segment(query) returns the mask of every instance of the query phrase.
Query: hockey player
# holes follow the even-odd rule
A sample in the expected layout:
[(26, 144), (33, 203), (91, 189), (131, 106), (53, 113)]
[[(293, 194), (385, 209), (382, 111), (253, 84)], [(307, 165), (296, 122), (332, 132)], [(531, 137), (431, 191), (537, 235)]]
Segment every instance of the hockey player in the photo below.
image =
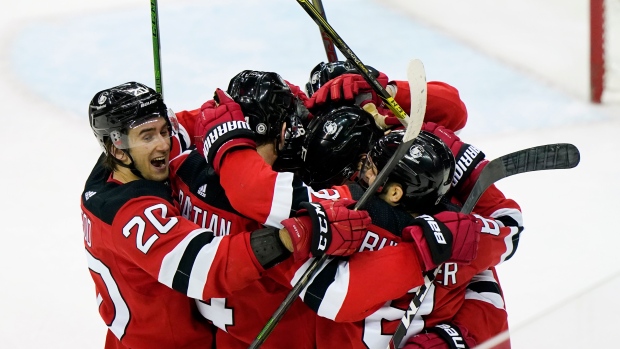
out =
[[(215, 181), (204, 181), (205, 177), (219, 173), (220, 185), (229, 180), (235, 185), (224, 189), (231, 206), (223, 206), (238, 215), (243, 215), (260, 223), (269, 224), (275, 215), (288, 216), (292, 210), (299, 209), (300, 198), (313, 201), (330, 198), (325, 192), (314, 192), (305, 186), (297, 186), (292, 173), (275, 172), (268, 166), (277, 160), (276, 143), (285, 144), (283, 115), (297, 108), (289, 109), (292, 92), (287, 89), (277, 74), (247, 71), (239, 74), (231, 80), (228, 90), (241, 106), (231, 100), (221, 91), (216, 92), (218, 101), (209, 101), (202, 107), (203, 118), (195, 123), (200, 127), (204, 122), (207, 137), (217, 131), (218, 139), (209, 144), (205, 141), (204, 151), (208, 165), (204, 176), (199, 168), (200, 161), (185, 160), (173, 178), (186, 180), (186, 184), (176, 183), (172, 187), (187, 188), (178, 196), (184, 211), (191, 217), (202, 217), (200, 212), (218, 212), (218, 207), (210, 207), (222, 202), (223, 195), (215, 196), (216, 200), (200, 193), (200, 187), (212, 188), (207, 193), (225, 193), (216, 189)], [(296, 282), (295, 271), (300, 274), (307, 265), (298, 263), (291, 268), (284, 262), (265, 273), (275, 282), (267, 282), (267, 278), (228, 297), (199, 304), (202, 313), (220, 329), (216, 334), (218, 346), (233, 347), (247, 347), (289, 291), (292, 283)], [(360, 280), (355, 272), (348, 276), (349, 265), (365, 270), (377, 270), (373, 274), (379, 283), (388, 280), (376, 260), (383, 258), (398, 258), (394, 265), (405, 259), (412, 263), (411, 272), (398, 274), (402, 282), (390, 289), (397, 296), (422, 283), (421, 269), (415, 267), (417, 253), (413, 244), (404, 243), (376, 254), (373, 261), (367, 256), (352, 256), (348, 263), (331, 264), (343, 270), (346, 282)], [(316, 335), (312, 319), (317, 316), (298, 300), (264, 344), (265, 347), (314, 347)], [(217, 125), (246, 117), (252, 129), (263, 137), (258, 142), (258, 153), (242, 148), (227, 151), (225, 156), (219, 157), (213, 153), (212, 144), (226, 145), (241, 142), (248, 135), (236, 132), (220, 132)], [(474, 247), (453, 256), (457, 260), (466, 261), (472, 259), (476, 251)], [(475, 234), (463, 234), (455, 246), (476, 240)], [(275, 129), (280, 130), (280, 140), (267, 136)], [(234, 206), (230, 196), (244, 198)], [(252, 177), (250, 182), (236, 182), (245, 178)], [(466, 226), (473, 227), (472, 222), (461, 222)], [(249, 309), (253, 309), (252, 316), (247, 316)], [(284, 293), (279, 285), (287, 286)], [(215, 220), (207, 218), (206, 225)], [(365, 117), (370, 118), (368, 114), (360, 110)], [(239, 113), (241, 107), (246, 115)], [(192, 218), (200, 222), (202, 218)], [(237, 169), (230, 172), (226, 171), (233, 168)], [(276, 183), (277, 192), (272, 183)]]
[[(437, 279), (432, 285), (428, 294), (411, 323), (406, 338), (409, 337), (408, 348), (455, 348), (472, 347), (507, 329), (506, 316), (501, 291), (493, 267), (511, 257), (515, 252), (519, 234), (522, 230), (521, 217), (518, 206), (511, 200), (506, 200), (496, 188), (492, 187), (490, 192), (486, 192), (474, 210), (487, 218), (478, 217), (484, 225), (477, 257), (468, 265), (447, 263), (443, 266)], [(414, 212), (425, 212), (432, 204), (417, 200), (416, 188), (425, 175), (413, 166), (403, 169), (402, 163), (389, 179), (382, 193), (382, 197), (390, 202), (399, 204)], [(370, 153), (369, 158), (381, 168), (402, 138), (402, 132), (395, 131), (378, 142)], [(476, 178), (487, 162), (480, 157), (472, 157), (473, 164), (479, 164), (472, 174), (467, 174), (461, 187), (456, 184), (455, 196), (454, 203), (462, 203), (462, 196), (457, 192), (469, 192), (473, 183), (472, 178)], [(453, 148), (472, 147), (463, 143), (450, 131), (441, 128), (438, 133), (452, 136), (450, 144)], [(400, 308), (408, 303), (407, 299), (393, 302), (392, 307)], [(425, 126), (430, 129), (436, 125)], [(426, 333), (418, 334), (424, 329)]]
[[(452, 177), (444, 167), (443, 171), (445, 178), (442, 179), (440, 167), (432, 167), (433, 163), (419, 156), (423, 154), (433, 154), (437, 159), (441, 158), (440, 154), (448, 154), (451, 162), (453, 161), (448, 147), (430, 147), (432, 137), (436, 143), (441, 143), (436, 136), (423, 132), (412, 146), (412, 150), (394, 171), (400, 173), (401, 183), (398, 190), (392, 184), (383, 190), (383, 198), (394, 204), (403, 201), (397, 206), (414, 208), (419, 212), (432, 213), (446, 208), (435, 205), (436, 201), (444, 195), (450, 184), (442, 186), (440, 191), (436, 186), (447, 179), (450, 183)], [(403, 313), (402, 309), (407, 307), (410, 297), (404, 297), (405, 301), (394, 302), (395, 308), (385, 307), (373, 313), (365, 312), (363, 307), (356, 307), (359, 303), (371, 300), (382, 301), (377, 297), (381, 292), (369, 292), (363, 289), (359, 296), (354, 295), (360, 290), (347, 289), (347, 295), (343, 295), (338, 292), (341, 287), (322, 286), (323, 293), (327, 295), (326, 303), (332, 302), (332, 299), (357, 298), (357, 302), (350, 302), (348, 306), (343, 306), (333, 318), (338, 321), (354, 320), (369, 316), (362, 321), (352, 324), (324, 324), (324, 328), (335, 333), (327, 338), (345, 338), (338, 346), (356, 348), (363, 336), (363, 345), (370, 347), (384, 348), (395, 328), (395, 322), (390, 320), (399, 320)], [(356, 143), (352, 141), (360, 132), (347, 133), (342, 127), (337, 135), (328, 131), (331, 127), (322, 127), (328, 123), (344, 124), (328, 117), (319, 123), (320, 118), (313, 119), (307, 134), (305, 144), (306, 161), (302, 173), (311, 173), (310, 179), (324, 180), (319, 173), (324, 172), (328, 177), (333, 173), (339, 174), (351, 167), (344, 159), (348, 157), (357, 158), (358, 153), (350, 146)], [(398, 236), (405, 225), (411, 224), (407, 219), (408, 215), (384, 208), (377, 213), (377, 203), (366, 207), (372, 217), (383, 218), (378, 220), (373, 218), (373, 225), (388, 227), (387, 231), (376, 230), (365, 239), (362, 249), (378, 249), (400, 240), (390, 232), (396, 231)], [(485, 339), (502, 331), (498, 329), (505, 325), (506, 314), (502, 303), (498, 309), (492, 304), (477, 301), (486, 299), (479, 297), (475, 300), (463, 301), (469, 309), (489, 308), (481, 319), (492, 320), (482, 325), (479, 317), (474, 321), (461, 321), (461, 323), (469, 324), (475, 333), (469, 335), (477, 339)], [(491, 259), (513, 248), (512, 244), (505, 246), (504, 237), (516, 235), (520, 232), (519, 228), (509, 228), (493, 229), (493, 233), (501, 231), (500, 236), (489, 238), (488, 234), (481, 242), (482, 253), (487, 257), (477, 257), (474, 261), (475, 267), (467, 269), (470, 271), (485, 265)], [(430, 324), (434, 321), (448, 321), (453, 317), (445, 318), (446, 312), (453, 315), (465, 298), (465, 291), (461, 290), (455, 300), (448, 297), (439, 297), (437, 304), (446, 304), (445, 308), (428, 315)], [(495, 205), (495, 209), (505, 207), (500, 211), (507, 215), (511, 212), (520, 217), (518, 210), (512, 208), (517, 205), (510, 200), (504, 200), (503, 195), (494, 188), (490, 192), (491, 196), (486, 195), (481, 202), (481, 207)], [(385, 163), (399, 142), (394, 142), (394, 136), (403, 133), (394, 133), (385, 136), (379, 144), (385, 145), (387, 138), (391, 147), (381, 146), (378, 152), (375, 147), (375, 156), (381, 166)], [(489, 272), (474, 277), (472, 284), (481, 281), (493, 281)], [(465, 271), (458, 274), (459, 286), (473, 278)], [(355, 199), (363, 193), (352, 183), (347, 185)], [(493, 220), (479, 218), (479, 221), (485, 223), (485, 232)], [(449, 263), (451, 267), (444, 275), (452, 275), (455, 271), (455, 264)], [(324, 306), (321, 301), (315, 300), (313, 306), (319, 309)], [(456, 315), (476, 314), (471, 311), (461, 311)], [(496, 249), (489, 253), (489, 240)], [(416, 319), (412, 329), (423, 323)], [(496, 294), (493, 298), (501, 300), (501, 295)], [(472, 297), (473, 291), (468, 291), (468, 297)], [(317, 326), (321, 329), (321, 318)], [(335, 175), (332, 179), (343, 178)], [(398, 279), (398, 275), (393, 275), (394, 280)], [(457, 146), (464, 145), (460, 140)], [(508, 221), (509, 217), (499, 218)], [(451, 133), (442, 128), (442, 132)], [(440, 328), (447, 326), (443, 323)]]
[[(286, 240), (293, 254), (307, 257), (310, 253), (312, 225), (318, 222), (302, 216), (282, 222), (295, 233), (290, 235), (286, 229), (245, 231), (231, 236), (219, 236), (182, 217), (174, 203), (168, 183), (170, 153), (181, 151), (180, 144), (175, 135), (178, 125), (175, 115), (165, 105), (160, 94), (140, 83), (130, 82), (98, 92), (89, 104), (89, 123), (104, 152), (87, 179), (81, 201), (84, 241), (88, 264), (96, 289), (100, 315), (107, 325), (106, 348), (210, 348), (213, 342), (213, 328), (199, 316), (193, 298), (203, 300), (226, 296), (261, 278), (263, 273), (278, 262), (288, 259), (291, 253), (285, 249), (280, 238)], [(317, 206), (324, 215), (320, 221), (344, 236), (351, 236), (365, 227), (365, 213), (349, 211), (330, 202)], [(346, 254), (344, 249), (336, 251), (334, 245), (327, 245), (325, 253)]]

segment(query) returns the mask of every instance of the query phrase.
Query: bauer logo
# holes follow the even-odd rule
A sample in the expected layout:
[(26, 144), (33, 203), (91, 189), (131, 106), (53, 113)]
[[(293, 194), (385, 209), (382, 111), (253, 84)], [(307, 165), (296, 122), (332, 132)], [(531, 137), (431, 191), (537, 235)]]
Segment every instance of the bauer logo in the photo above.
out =
[(445, 244), (447, 243), (443, 234), (439, 226), (433, 217), (428, 215), (422, 215), (417, 218), (420, 218), (424, 219), (432, 230), (436, 240), (439, 244)]

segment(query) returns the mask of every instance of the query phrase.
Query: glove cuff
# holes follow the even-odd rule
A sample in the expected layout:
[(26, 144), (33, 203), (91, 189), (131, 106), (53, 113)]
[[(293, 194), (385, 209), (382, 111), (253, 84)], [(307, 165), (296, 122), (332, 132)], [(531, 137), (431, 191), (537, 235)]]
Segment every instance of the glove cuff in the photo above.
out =
[(436, 266), (444, 262), (450, 258), (452, 254), (452, 250), (453, 238), (452, 233), (446, 225), (442, 222), (429, 215), (420, 215), (413, 222), (413, 224), (421, 227), (425, 240), (433, 262)]
[(426, 330), (426, 332), (430, 333), (434, 333), (438, 335), (447, 344), (449, 349), (469, 349), (470, 347), (466, 341), (465, 337), (458, 326), (448, 323), (442, 323)]
[(479, 163), (484, 160), (485, 154), (474, 146), (464, 143), (455, 157), (455, 171), (452, 182), (452, 186), (457, 193), (460, 190), (471, 174)]
[(212, 165), (217, 170), (224, 154), (229, 150), (237, 146), (257, 147), (254, 138), (254, 133), (247, 122), (243, 121), (228, 121), (212, 127), (205, 135), (203, 147), (203, 153), (208, 164)]
[(327, 215), (323, 206), (317, 203), (303, 202), (299, 205), (303, 208), (306, 209), (312, 223), (312, 233), (311, 252), (313, 256), (318, 257), (322, 256), (330, 245), (332, 240), (332, 233), (329, 220), (328, 221)]

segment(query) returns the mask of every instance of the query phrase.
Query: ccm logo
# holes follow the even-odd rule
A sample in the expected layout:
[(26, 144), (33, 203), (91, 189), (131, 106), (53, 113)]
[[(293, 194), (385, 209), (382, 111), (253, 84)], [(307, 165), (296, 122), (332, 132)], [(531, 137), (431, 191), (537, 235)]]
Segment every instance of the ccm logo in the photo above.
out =
[(431, 229), (432, 229), (437, 242), (440, 244), (445, 244), (447, 243), (443, 234), (439, 226), (433, 217), (428, 215), (422, 215), (417, 218), (421, 218), (425, 220), (428, 224)]
[(204, 145), (204, 154), (207, 155), (212, 145), (217, 141), (219, 137), (223, 136), (225, 133), (239, 129), (244, 129), (251, 130), (249, 126), (246, 122), (242, 121), (228, 121), (217, 126), (213, 129), (205, 136)]
[(326, 214), (322, 206), (316, 203), (309, 203), (315, 210), (317, 219), (318, 227), (319, 237), (316, 249), (322, 251), (326, 251), (328, 244), (328, 240), (329, 228), (328, 221), (326, 217)]

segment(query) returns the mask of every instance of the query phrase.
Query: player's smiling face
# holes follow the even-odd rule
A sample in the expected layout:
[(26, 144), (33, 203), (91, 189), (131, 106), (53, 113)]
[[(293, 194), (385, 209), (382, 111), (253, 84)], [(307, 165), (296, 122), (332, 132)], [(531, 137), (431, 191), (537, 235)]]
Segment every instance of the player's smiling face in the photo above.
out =
[(156, 117), (129, 130), (128, 136), (130, 148), (129, 152), (135, 164), (136, 169), (140, 172), (145, 179), (157, 181), (163, 181), (168, 178), (169, 170), (169, 157), (171, 145), (170, 132), (168, 125), (163, 117)]

